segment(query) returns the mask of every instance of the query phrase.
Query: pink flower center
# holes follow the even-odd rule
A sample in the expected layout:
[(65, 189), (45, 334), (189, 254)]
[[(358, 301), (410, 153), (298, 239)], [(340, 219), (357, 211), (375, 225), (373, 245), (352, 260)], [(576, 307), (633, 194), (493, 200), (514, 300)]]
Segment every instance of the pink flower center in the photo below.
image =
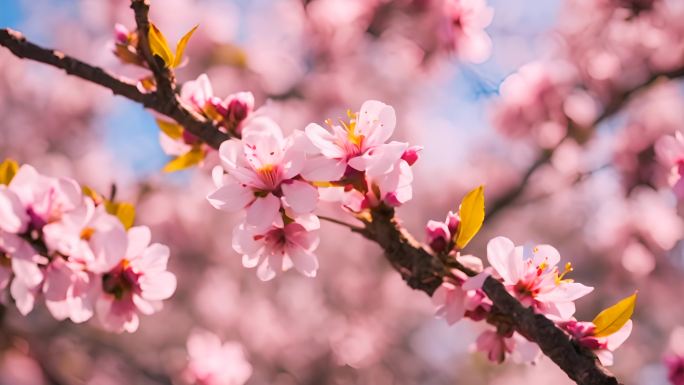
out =
[(127, 294), (138, 290), (138, 281), (141, 274), (135, 272), (130, 265), (130, 261), (124, 259), (111, 271), (103, 276), (103, 290), (107, 293), (111, 294), (118, 300), (122, 299)]
[(280, 169), (281, 168), (276, 165), (269, 164), (257, 169), (257, 173), (266, 186), (271, 190), (276, 188), (282, 179)]

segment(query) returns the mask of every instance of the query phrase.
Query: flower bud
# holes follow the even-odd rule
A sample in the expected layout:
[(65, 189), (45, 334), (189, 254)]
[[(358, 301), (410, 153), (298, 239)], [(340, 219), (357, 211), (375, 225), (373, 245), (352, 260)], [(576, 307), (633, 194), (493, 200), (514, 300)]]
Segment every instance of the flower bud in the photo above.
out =
[(418, 159), (418, 153), (423, 149), (422, 146), (412, 146), (407, 149), (404, 152), (401, 158), (403, 160), (405, 160), (411, 167)]
[(448, 212), (448, 213), (445, 221), (450, 233), (452, 237), (456, 235), (460, 224), (460, 218), (457, 213), (455, 213), (451, 211)]
[(427, 243), (433, 251), (437, 252), (441, 252), (445, 251), (449, 242), (450, 235), (448, 227), (442, 222), (430, 220), (427, 224), (425, 230), (426, 228)]

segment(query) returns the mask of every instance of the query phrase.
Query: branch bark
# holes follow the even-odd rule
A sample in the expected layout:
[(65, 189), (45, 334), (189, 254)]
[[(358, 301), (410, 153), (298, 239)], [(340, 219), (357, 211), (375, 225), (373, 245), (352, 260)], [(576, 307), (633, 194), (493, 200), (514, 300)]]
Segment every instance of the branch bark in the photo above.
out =
[[(145, 107), (167, 116), (173, 119), (213, 148), (218, 148), (222, 142), (230, 138), (228, 134), (222, 132), (211, 122), (184, 106), (173, 88), (169, 89), (161, 87), (158, 92), (142, 93), (131, 80), (119, 77), (99, 67), (94, 66), (67, 55), (60, 51), (41, 47), (29, 41), (19, 32), (9, 29), (0, 29), (0, 44), (8, 49), (17, 57), (29, 59), (49, 65), (64, 70), (67, 74), (75, 76), (108, 89), (114, 94), (122, 96), (141, 104)], [(170, 86), (162, 81), (164, 87)]]

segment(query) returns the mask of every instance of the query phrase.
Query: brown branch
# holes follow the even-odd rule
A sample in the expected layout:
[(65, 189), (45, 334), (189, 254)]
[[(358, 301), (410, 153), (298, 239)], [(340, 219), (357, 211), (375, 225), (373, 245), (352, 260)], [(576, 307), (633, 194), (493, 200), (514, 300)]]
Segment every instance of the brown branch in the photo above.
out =
[[(595, 130), (597, 126), (620, 111), (634, 95), (646, 89), (656, 83), (658, 79), (675, 79), (684, 77), (684, 66), (669, 71), (655, 72), (641, 83), (617, 93), (609, 103), (605, 105), (603, 111), (589, 126), (578, 131), (575, 123), (569, 121), (568, 128), (569, 135), (577, 131), (585, 132)], [(542, 150), (538, 156), (522, 175), (519, 181), (506, 192), (501, 195), (489, 205), (487, 216), (490, 220), (515, 201), (521, 196), (534, 173), (542, 166), (548, 163), (556, 149), (554, 148)]]
[[(492, 301), (498, 313), (505, 315), (516, 331), (528, 339), (538, 344), (543, 353), (559, 366), (572, 380), (581, 385), (618, 385), (618, 381), (614, 376), (603, 368), (593, 354), (573, 343), (571, 339), (549, 319), (522, 305), (518, 300), (511, 296), (500, 282), (489, 276), (482, 287), (484, 291)], [(426, 251), (398, 222), (391, 207), (382, 206), (371, 211), (371, 219), (365, 221), (366, 229), (360, 232), (365, 237), (379, 244), (384, 250), (388, 260), (410, 287), (423, 291), (431, 296), (441, 283), (448, 270), (441, 260)], [(461, 267), (469, 276), (475, 273)]]
[(198, 114), (183, 106), (175, 92), (170, 93), (166, 92), (142, 93), (132, 81), (121, 78), (103, 69), (84, 62), (56, 50), (41, 47), (29, 41), (19, 32), (9, 29), (0, 29), (0, 44), (10, 50), (15, 56), (40, 62), (63, 70), (68, 74), (75, 76), (106, 88), (114, 93), (139, 103), (146, 107), (169, 117), (185, 127), (190, 132), (214, 148), (218, 148), (223, 141), (229, 139), (228, 135), (218, 130), (212, 122), (208, 121)]

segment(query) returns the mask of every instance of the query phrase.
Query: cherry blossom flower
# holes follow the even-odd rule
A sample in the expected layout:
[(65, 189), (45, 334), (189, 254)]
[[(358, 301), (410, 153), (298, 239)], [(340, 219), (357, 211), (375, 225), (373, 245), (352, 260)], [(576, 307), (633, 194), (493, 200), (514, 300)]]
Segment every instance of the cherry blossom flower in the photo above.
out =
[(512, 241), (504, 237), (497, 237), (489, 241), (487, 248), (488, 259), (491, 265), (502, 279), (505, 286), (524, 306), (532, 306), (538, 311), (549, 316), (561, 319), (567, 319), (573, 315), (575, 311), (574, 301), (591, 292), (593, 288), (564, 278), (567, 272), (572, 271), (571, 265), (566, 265), (565, 271), (560, 274), (556, 266), (560, 260), (560, 255), (556, 249), (548, 245), (537, 245), (532, 250), (532, 255), (524, 255), (522, 246), (515, 246)]
[(45, 273), (45, 279), (42, 289), (48, 311), (58, 320), (70, 319), (76, 323), (85, 322), (93, 316), (95, 303), (100, 291), (101, 277), (95, 273), (87, 271), (81, 263), (68, 261), (62, 258), (55, 258), (47, 267)]
[(432, 302), (436, 306), (435, 315), (438, 318), (444, 318), (449, 325), (451, 325), (461, 320), (465, 315), (475, 320), (480, 320), (491, 308), (491, 302), (480, 289), (484, 281), (489, 274), (483, 273), (482, 263), (479, 258), (469, 255), (459, 256), (455, 258), (462, 264), (481, 274), (474, 277), (467, 277), (464, 273), (459, 270), (451, 270), (453, 277), (443, 283), (434, 293), (432, 297)]
[(316, 216), (311, 214), (299, 216), (293, 220), (286, 217), (286, 223), (280, 217), (270, 226), (266, 228), (250, 226), (245, 223), (238, 225), (233, 232), (233, 248), (239, 253), (243, 254), (242, 264), (249, 269), (258, 266), (257, 275), (261, 280), (266, 281), (273, 279), (278, 273), (286, 271), (293, 267), (302, 274), (308, 277), (315, 277), (319, 266), (317, 258), (313, 253), (319, 244), (318, 230), (321, 224)]
[(98, 300), (96, 306), (99, 319), (106, 329), (115, 332), (133, 332), (137, 330), (139, 322), (137, 312), (144, 314), (152, 314), (161, 309), (163, 300), (168, 299), (174, 293), (176, 286), (176, 280), (175, 275), (167, 271), (167, 263), (169, 255), (169, 247), (156, 243), (150, 245), (150, 229), (142, 225), (128, 230), (128, 243), (125, 255), (114, 269), (104, 274), (102, 278), (103, 291)]
[(512, 339), (502, 336), (493, 330), (487, 330), (480, 334), (475, 343), (476, 350), (487, 354), (487, 358), (492, 362), (503, 363), (505, 359), (506, 353), (512, 353), (514, 348), (514, 343)]
[(219, 149), (222, 166), (218, 166), (213, 170), (214, 181), (217, 189), (208, 195), (207, 199), (215, 208), (233, 212), (247, 208), (246, 225), (263, 227), (271, 225), (279, 215), (281, 207), (295, 215), (310, 213), (315, 209), (318, 199), (318, 193), (315, 187), (298, 177), (305, 162), (305, 153), (297, 149), (294, 137), (284, 138), (280, 127), (267, 117), (256, 117), (244, 129), (242, 141), (230, 140), (223, 143)]
[(0, 290), (4, 290), (10, 283), (11, 278), (10, 292), (20, 313), (24, 315), (28, 314), (33, 308), (35, 302), (35, 298), (43, 281), (44, 277), (43, 271), (38, 267), (42, 264), (47, 264), (47, 258), (40, 256), (28, 242), (16, 235), (0, 231)]
[(566, 331), (576, 340), (582, 345), (592, 350), (596, 355), (604, 366), (611, 366), (613, 363), (613, 352), (625, 342), (631, 333), (633, 324), (631, 320), (627, 321), (619, 330), (605, 337), (599, 337), (595, 336), (596, 326), (591, 322), (580, 322), (573, 320), (561, 323), (560, 326)]
[(315, 123), (309, 124), (305, 130), (306, 135), (316, 149), (314, 151), (315, 156), (308, 160), (303, 174), (308, 180), (323, 181), (336, 181), (342, 178), (346, 171), (348, 166), (355, 170), (362, 171), (373, 177), (378, 177), (391, 171), (402, 157), (408, 146), (406, 143), (398, 142), (385, 143), (391, 136), (396, 126), (396, 117), (394, 109), (390, 106), (376, 100), (369, 100), (362, 104), (359, 114), (350, 115), (351, 120), (348, 124), (340, 121), (340, 125), (335, 125), (329, 120), (330, 131)]
[(489, 58), (491, 51), (492, 43), (490, 38), (484, 30), (491, 22), (493, 18), (493, 9), (486, 4), (485, 0), (446, 0), (444, 4), (444, 12), (448, 21), (447, 26), (447, 39), (461, 60), (477, 63), (483, 62)]
[(494, 330), (485, 330), (477, 339), (474, 345), (474, 350), (486, 353), (488, 358), (491, 362), (500, 363), (504, 361), (507, 354), (511, 355), (515, 362), (531, 364), (535, 363), (540, 359), (542, 352), (536, 344), (526, 339), (516, 332), (512, 332), (510, 336), (505, 336), (498, 333)]
[(183, 374), (186, 381), (196, 385), (242, 385), (247, 382), (253, 371), (252, 367), (247, 360), (241, 344), (234, 342), (228, 342), (222, 343), (218, 336), (206, 331), (194, 331), (187, 340), (188, 362)]
[(30, 229), (41, 230), (46, 224), (60, 220), (66, 212), (73, 210), (81, 205), (82, 199), (81, 189), (75, 181), (65, 178), (52, 178), (39, 174), (31, 165), (22, 165), (8, 186), (0, 186), (0, 229), (17, 234), (22, 233)]
[(57, 251), (64, 255), (69, 256), (70, 261), (82, 264), (88, 271), (96, 273), (104, 273), (110, 270), (119, 263), (126, 250), (127, 239), (125, 230), (118, 218), (106, 212), (104, 205), (95, 206), (94, 202), (90, 199), (84, 199), (84, 204), (77, 209), (66, 213), (59, 222), (50, 223), (43, 228), (45, 241), (49, 248)]

